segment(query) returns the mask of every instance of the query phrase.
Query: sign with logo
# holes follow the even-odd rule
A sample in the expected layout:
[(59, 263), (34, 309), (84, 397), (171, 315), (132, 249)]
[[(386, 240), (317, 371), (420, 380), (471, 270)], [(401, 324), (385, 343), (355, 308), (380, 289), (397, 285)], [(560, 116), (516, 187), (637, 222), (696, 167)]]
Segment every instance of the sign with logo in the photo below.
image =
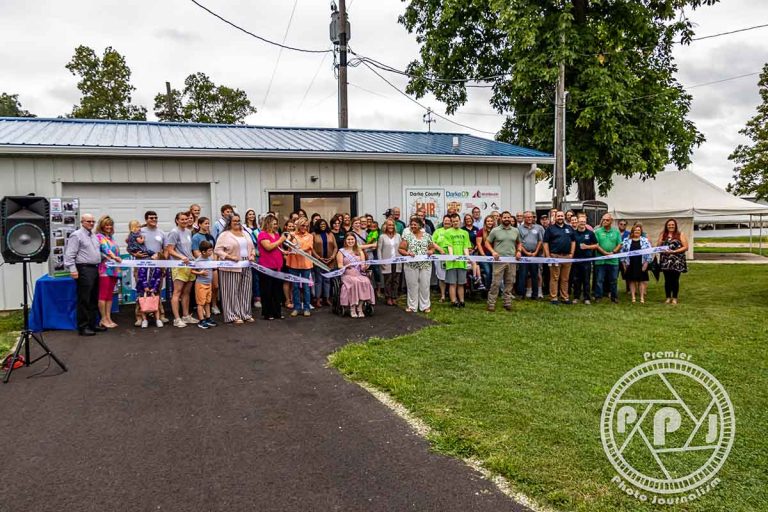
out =
[(482, 219), (495, 210), (501, 211), (501, 188), (497, 186), (463, 186), (433, 187), (422, 187), (410, 186), (404, 187), (404, 193), (405, 217), (407, 218), (416, 213), (417, 207), (424, 207), (426, 211), (426, 217), (433, 221), (436, 225), (440, 223), (444, 214), (450, 211), (454, 211), (462, 215), (469, 213), (476, 207), (480, 209)]
[(601, 439), (605, 453), (618, 474), (611, 479), (619, 490), (643, 502), (661, 505), (685, 504), (703, 496), (721, 483), (717, 474), (727, 459), (734, 441), (736, 427), (733, 406), (726, 391), (720, 382), (706, 370), (690, 362), (691, 355), (676, 351), (644, 353), (644, 362), (625, 373), (612, 388), (603, 406), (601, 420)]

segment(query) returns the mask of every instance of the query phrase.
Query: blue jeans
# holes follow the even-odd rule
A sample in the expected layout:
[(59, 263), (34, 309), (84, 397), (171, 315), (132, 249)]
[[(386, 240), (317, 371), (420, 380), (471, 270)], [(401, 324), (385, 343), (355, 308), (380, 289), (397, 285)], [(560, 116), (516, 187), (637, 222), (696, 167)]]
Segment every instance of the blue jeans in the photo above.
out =
[(253, 299), (261, 298), (260, 297), (259, 274), (259, 273), (256, 269), (252, 268), (251, 270), (252, 274), (252, 293)]
[(573, 285), (572, 297), (575, 299), (582, 299), (582, 294), (584, 300), (590, 300), (591, 282), (591, 273), (592, 263), (590, 262), (573, 263), (571, 274)]
[(478, 264), (481, 270), (481, 276), (484, 284), (487, 290), (490, 290), (493, 275), (492, 264), (487, 262), (479, 262)]
[(599, 299), (605, 296), (604, 290), (607, 290), (610, 294), (611, 299), (618, 299), (617, 280), (620, 266), (616, 265), (603, 264), (605, 265), (595, 265), (594, 269), (596, 277), (595, 295), (595, 299)]
[(519, 271), (517, 285), (517, 294), (521, 297), (525, 297), (526, 289), (526, 280), (530, 276), (532, 293), (531, 298), (535, 299), (538, 298), (538, 282), (539, 264), (528, 263), (526, 264), (519, 264), (518, 267)]
[[(294, 310), (300, 312), (310, 310), (310, 287), (306, 284), (293, 283), (292, 290), (292, 301), (294, 306)], [(309, 279), (310, 277), (311, 269), (299, 269), (289, 268), (289, 273), (292, 275)]]
[(313, 267), (314, 283), (314, 299), (326, 298), (330, 298), (331, 279), (323, 277), (322, 274), (324, 271), (318, 267)]

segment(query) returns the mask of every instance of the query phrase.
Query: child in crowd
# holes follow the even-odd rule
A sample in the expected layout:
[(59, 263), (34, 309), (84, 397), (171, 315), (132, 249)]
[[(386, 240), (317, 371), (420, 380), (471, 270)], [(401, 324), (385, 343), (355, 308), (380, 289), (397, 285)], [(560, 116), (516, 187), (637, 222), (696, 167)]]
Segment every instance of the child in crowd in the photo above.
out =
[[(199, 319), (198, 327), (202, 329), (207, 329), (211, 327), (215, 327), (217, 324), (211, 317), (212, 281), (212, 269), (208, 268), (194, 268), (190, 271), (196, 276), (195, 285), (195, 295)], [(213, 246), (209, 241), (205, 240), (200, 242), (199, 247), (200, 255), (194, 262), (203, 262), (210, 261), (213, 254)]]
[[(134, 269), (133, 275), (136, 286), (136, 295), (137, 299), (136, 310), (137, 319), (141, 328), (147, 328), (149, 323), (148, 314), (155, 315), (155, 323), (157, 327), (163, 327), (163, 322), (159, 319), (157, 312), (149, 313), (140, 310), (138, 302), (138, 298), (145, 295), (159, 295), (163, 273), (162, 269), (141, 267), (143, 268)], [(135, 259), (158, 259), (159, 255), (147, 248), (145, 244), (145, 239), (144, 235), (141, 231), (141, 226), (139, 220), (131, 220), (129, 223), (129, 234), (126, 240), (127, 246), (126, 251)]]
[(145, 244), (145, 239), (144, 235), (141, 231), (141, 226), (139, 220), (131, 220), (129, 223), (129, 235), (126, 241), (127, 243), (127, 251), (134, 259), (146, 259), (148, 258), (157, 259), (154, 251), (149, 250)]

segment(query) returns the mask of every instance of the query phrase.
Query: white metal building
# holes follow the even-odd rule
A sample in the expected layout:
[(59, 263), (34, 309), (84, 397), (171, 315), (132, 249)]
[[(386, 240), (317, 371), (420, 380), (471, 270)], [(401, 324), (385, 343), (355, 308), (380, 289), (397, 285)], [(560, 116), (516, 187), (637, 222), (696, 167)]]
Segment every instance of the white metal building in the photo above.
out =
[[(171, 229), (174, 215), (194, 203), (201, 205), (203, 215), (216, 218), (220, 204), (231, 203), (242, 213), (249, 207), (261, 212), (272, 210), (284, 215), (302, 206), (307, 212), (331, 212), (370, 213), (379, 218), (388, 207), (404, 205), (404, 192), (407, 187), (470, 189), (474, 187), (498, 189), (501, 209), (517, 210), (535, 207), (534, 172), (537, 165), (553, 163), (552, 156), (542, 152), (464, 134), (304, 128), (286, 128), (64, 119), (0, 118), (0, 196), (34, 194), (42, 196), (79, 198), (82, 213), (109, 214), (115, 219), (118, 243), (124, 240), (129, 219), (141, 219), (148, 208), (158, 212), (162, 229)], [(0, 310), (16, 309), (21, 299), (21, 266), (0, 266)], [(33, 279), (48, 270), (42, 265), (33, 265)], [(403, 219), (412, 213), (403, 208)]]

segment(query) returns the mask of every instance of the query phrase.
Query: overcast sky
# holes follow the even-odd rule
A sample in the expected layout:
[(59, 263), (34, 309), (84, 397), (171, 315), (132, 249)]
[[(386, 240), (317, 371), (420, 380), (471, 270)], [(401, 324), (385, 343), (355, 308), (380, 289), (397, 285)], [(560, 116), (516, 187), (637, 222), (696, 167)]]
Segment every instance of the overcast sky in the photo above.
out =
[[(146, 106), (151, 114), (154, 95), (164, 90), (165, 80), (180, 88), (186, 75), (202, 70), (216, 83), (244, 89), (259, 112), (247, 119), (250, 124), (285, 126), (336, 126), (336, 85), (330, 56), (284, 52), (239, 32), (206, 13), (187, 0), (47, 0), (0, 0), (0, 92), (18, 93), (23, 106), (40, 117), (54, 117), (69, 112), (79, 98), (75, 77), (64, 68), (79, 43), (101, 51), (111, 45), (125, 56), (133, 73), (134, 103)], [(724, 187), (732, 176), (732, 165), (726, 157), (743, 138), (737, 133), (758, 106), (757, 75), (719, 84), (690, 89), (694, 99), (691, 118), (708, 139), (693, 155), (692, 170)], [(328, 33), (330, 0), (299, 0), (289, 28), (288, 24), (295, 0), (199, 0), (206, 6), (257, 34), (298, 47), (318, 49), (331, 48)], [(768, 28), (681, 45), (675, 53), (679, 67), (679, 79), (685, 87), (758, 71), (768, 60)], [(396, 20), (405, 7), (401, 0), (348, 0), (352, 32), (351, 47), (358, 52), (402, 69), (417, 55), (417, 43)], [(421, 108), (404, 98), (361, 65), (349, 70), (349, 126), (355, 128), (425, 130)], [(726, 0), (719, 4), (689, 13), (701, 36), (768, 23), (768, 0)], [(490, 109), (486, 94), (476, 93), (453, 119), (483, 131), (495, 132), (503, 120)], [(439, 119), (433, 130), (465, 132), (469, 131)], [(442, 113), (445, 107), (429, 96), (419, 101)], [(404, 90), (406, 79), (393, 74), (385, 76)]]

